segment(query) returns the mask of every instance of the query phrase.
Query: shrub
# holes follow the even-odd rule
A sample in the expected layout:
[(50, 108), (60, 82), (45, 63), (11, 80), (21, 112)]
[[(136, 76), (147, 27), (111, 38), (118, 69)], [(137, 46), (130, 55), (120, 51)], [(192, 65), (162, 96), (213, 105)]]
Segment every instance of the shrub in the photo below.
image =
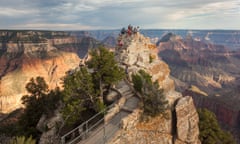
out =
[(132, 78), (135, 90), (142, 94), (143, 106), (144, 114), (148, 116), (155, 116), (159, 114), (159, 113), (164, 114), (165, 114), (165, 111), (168, 107), (168, 102), (165, 97), (163, 89), (159, 89), (159, 86), (157, 82), (152, 83), (151, 77), (149, 74), (142, 70), (141, 70), (136, 74), (132, 75)]
[(216, 118), (215, 114), (211, 112), (206, 109), (198, 109), (199, 119), (199, 127), (200, 133), (199, 137), (202, 143), (203, 144), (235, 144), (236, 142), (234, 141), (233, 137), (229, 132), (223, 131), (220, 127)]

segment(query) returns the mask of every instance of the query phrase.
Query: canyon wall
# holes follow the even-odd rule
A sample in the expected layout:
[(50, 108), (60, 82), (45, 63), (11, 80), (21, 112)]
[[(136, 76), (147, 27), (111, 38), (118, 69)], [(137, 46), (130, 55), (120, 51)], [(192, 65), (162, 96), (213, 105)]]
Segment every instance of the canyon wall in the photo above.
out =
[[(239, 89), (240, 67), (240, 60), (238, 57), (239, 51), (231, 51), (231, 49), (224, 46), (215, 44), (207, 43), (204, 41), (194, 39), (190, 36), (183, 38), (179, 37), (174, 34), (168, 34), (163, 37), (163, 40), (160, 40), (158, 44), (159, 56), (169, 65), (171, 70), (171, 74), (175, 81), (176, 88), (180, 91), (182, 91), (184, 95), (188, 96), (189, 95), (193, 97), (196, 107), (201, 108), (206, 108), (210, 110), (216, 114), (218, 120), (221, 124), (221, 126), (227, 130), (230, 130), (233, 134), (235, 133), (239, 133), (239, 113), (240, 109), (239, 105), (240, 101)], [(194, 86), (205, 92), (204, 93), (194, 92), (188, 88)], [(234, 137), (240, 137), (238, 135)]]
[(80, 60), (86, 56), (89, 48), (94, 48), (100, 45), (100, 43), (94, 39), (90, 37), (85, 36), (79, 37), (73, 36), (67, 32), (38, 31), (0, 31), (0, 113), (7, 113), (12, 111), (22, 106), (21, 101), (21, 97), (26, 94), (25, 85), (31, 79), (29, 78), (40, 76), (44, 78), (48, 84), (51, 90), (57, 86), (61, 86), (61, 79), (65, 74), (68, 70), (76, 68), (79, 64)]

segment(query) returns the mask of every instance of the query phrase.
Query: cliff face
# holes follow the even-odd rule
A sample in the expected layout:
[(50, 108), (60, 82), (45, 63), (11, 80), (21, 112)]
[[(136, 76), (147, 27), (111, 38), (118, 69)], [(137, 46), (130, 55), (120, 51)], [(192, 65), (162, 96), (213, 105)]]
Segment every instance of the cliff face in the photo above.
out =
[(87, 53), (89, 48), (94, 48), (98, 46), (99, 42), (89, 37), (75, 37), (66, 32), (53, 32), (47, 31), (43, 32), (39, 31), (0, 31), (0, 113), (7, 113), (18, 108), (22, 106), (21, 103), (21, 97), (26, 93), (25, 86), (28, 81), (33, 77), (42, 76), (46, 81), (49, 85), (50, 89), (60, 86), (61, 79), (65, 74), (65, 72), (78, 66), (81, 58), (83, 58)]
[(225, 129), (231, 132), (237, 141), (239, 142), (240, 140), (239, 131), (240, 133), (239, 121), (240, 123), (240, 114), (239, 107), (235, 107), (240, 105), (239, 104), (237, 101), (229, 101), (228, 99), (224, 99), (220, 97), (218, 97), (206, 96), (194, 91), (188, 89), (183, 92), (183, 95), (191, 95), (194, 101), (194, 104), (199, 108), (206, 108), (211, 111), (215, 114), (221, 126)]
[(1, 76), (0, 94), (0, 98), (1, 104), (0, 108), (1, 112), (6, 113), (4, 112), (9, 112), (21, 106), (21, 98), (26, 92), (25, 87), (26, 83), (31, 79), (29, 78), (40, 76), (44, 77), (44, 78), (49, 85), (49, 88), (52, 89), (56, 87), (57, 86), (61, 86), (60, 83), (61, 82), (60, 78), (64, 76), (66, 71), (67, 71), (78, 66), (80, 60), (78, 56), (75, 53), (57, 52), (55, 50), (53, 57), (45, 59), (23, 56), (25, 57), (21, 58), (21, 62), (18, 66), (18, 68), (17, 68), (12, 71), (7, 73), (2, 77)]
[[(193, 97), (195, 105), (200, 108), (206, 108), (210, 110), (216, 114), (218, 121), (223, 125), (221, 126), (225, 128), (234, 132), (238, 131), (239, 134), (239, 117), (240, 105), (239, 107), (240, 99), (239, 90), (240, 66), (239, 51), (232, 51), (228, 48), (220, 45), (206, 43), (203, 41), (196, 40), (190, 37), (183, 39), (176, 36), (172, 34), (173, 35), (166, 35), (158, 44), (159, 56), (166, 61), (169, 65), (171, 69), (171, 74), (174, 78), (176, 86), (178, 90), (184, 91), (184, 95), (190, 95)], [(195, 92), (191, 90), (186, 90), (192, 85), (194, 85), (205, 92), (207, 94), (200, 94)]]
[[(163, 60), (167, 62), (171, 69), (171, 75), (179, 81), (176, 85), (177, 89), (182, 91), (186, 89), (190, 85), (195, 85), (201, 89), (203, 89), (209, 94), (219, 94), (224, 93), (229, 90), (238, 85), (238, 80), (240, 76), (238, 72), (240, 67), (240, 62), (237, 57), (238, 53), (237, 51), (232, 51), (226, 47), (219, 45), (211, 44), (196, 40), (191, 37), (190, 36), (184, 39), (172, 34), (173, 35), (167, 35), (160, 40), (158, 44), (159, 55)], [(187, 85), (183, 85), (181, 82), (185, 83)]]
[(123, 118), (122, 129), (113, 139), (110, 143), (120, 144), (121, 143), (127, 143), (132, 144), (136, 143), (143, 144), (148, 143), (171, 144), (188, 144), (186, 143), (196, 144), (201, 143), (198, 139), (199, 132), (198, 127), (198, 121), (199, 121), (197, 113), (191, 97), (184, 97), (179, 93), (175, 91), (174, 83), (170, 76), (170, 71), (168, 65), (164, 62), (162, 60), (158, 59), (156, 46), (151, 43), (149, 39), (138, 33), (130, 35), (126, 34), (121, 35), (118, 39), (119, 44), (116, 50), (117, 59), (119, 60), (122, 65), (128, 72), (129, 77), (131, 80), (131, 74), (135, 73), (139, 70), (142, 69), (149, 73), (152, 76), (152, 80), (158, 82), (160, 87), (164, 89), (164, 92), (170, 104), (171, 110), (168, 110), (168, 119), (161, 116), (155, 117), (146, 122), (141, 122), (141, 116), (142, 110), (136, 109), (130, 116)]

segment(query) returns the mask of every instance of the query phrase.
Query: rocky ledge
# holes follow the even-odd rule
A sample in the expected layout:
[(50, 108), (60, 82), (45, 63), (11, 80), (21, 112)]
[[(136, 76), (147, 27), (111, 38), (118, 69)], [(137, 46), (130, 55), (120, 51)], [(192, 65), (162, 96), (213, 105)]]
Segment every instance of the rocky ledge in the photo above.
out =
[(122, 143), (126, 143), (133, 144), (137, 142), (139, 144), (151, 143), (166, 144), (201, 144), (200, 140), (198, 139), (199, 131), (198, 124), (199, 120), (197, 112), (192, 99), (190, 96), (184, 97), (179, 93), (175, 91), (174, 81), (170, 77), (170, 70), (167, 64), (158, 58), (157, 54), (157, 50), (156, 46), (151, 43), (149, 38), (145, 37), (138, 32), (130, 35), (128, 34), (121, 34), (118, 39), (118, 45), (116, 49), (116, 56), (119, 61), (121, 66), (125, 68), (131, 82), (131, 74), (135, 73), (139, 70), (142, 69), (149, 73), (152, 77), (152, 81), (158, 81), (160, 87), (164, 89), (164, 92), (169, 102), (171, 108), (167, 112), (167, 118), (161, 115), (151, 118), (147, 121), (142, 121), (141, 119), (142, 110), (138, 109), (135, 109), (132, 114), (126, 117), (122, 120), (122, 128), (109, 143), (119, 144)]

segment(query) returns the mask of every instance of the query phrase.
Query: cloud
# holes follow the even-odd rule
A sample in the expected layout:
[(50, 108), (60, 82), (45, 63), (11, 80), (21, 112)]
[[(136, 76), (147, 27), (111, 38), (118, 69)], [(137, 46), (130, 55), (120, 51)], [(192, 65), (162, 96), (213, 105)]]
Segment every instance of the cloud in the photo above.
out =
[(30, 9), (28, 10), (21, 9), (9, 8), (1, 8), (0, 6), (0, 16), (5, 16), (14, 17), (18, 17), (23, 15), (32, 14), (37, 12), (37, 10)]
[(46, 29), (51, 30), (57, 30), (61, 29), (68, 30), (78, 30), (85, 29), (90, 30), (97, 29), (96, 27), (92, 27), (84, 25), (78, 24), (69, 24), (61, 23), (63, 24), (58, 23), (54, 24), (44, 23), (33, 23), (35, 24), (30, 23), (32, 24), (19, 25), (15, 25), (10, 28), (15, 29), (31, 29), (46, 30)]
[[(81, 29), (99, 29), (120, 28), (129, 24), (138, 25), (144, 28), (203, 28), (214, 28), (219, 27), (219, 23), (224, 24), (219, 28), (226, 29), (240, 29), (240, 0), (194, 0), (189, 1), (169, 0), (123, 0), (44, 0), (1, 0), (0, 13), (1, 18), (0, 25), (1, 28), (32, 28), (51, 29), (49, 28), (58, 29)], [(232, 18), (235, 22), (224, 21), (227, 20), (231, 20), (228, 18)], [(207, 23), (211, 21), (211, 24)], [(56, 27), (52, 26), (56, 24)]]

